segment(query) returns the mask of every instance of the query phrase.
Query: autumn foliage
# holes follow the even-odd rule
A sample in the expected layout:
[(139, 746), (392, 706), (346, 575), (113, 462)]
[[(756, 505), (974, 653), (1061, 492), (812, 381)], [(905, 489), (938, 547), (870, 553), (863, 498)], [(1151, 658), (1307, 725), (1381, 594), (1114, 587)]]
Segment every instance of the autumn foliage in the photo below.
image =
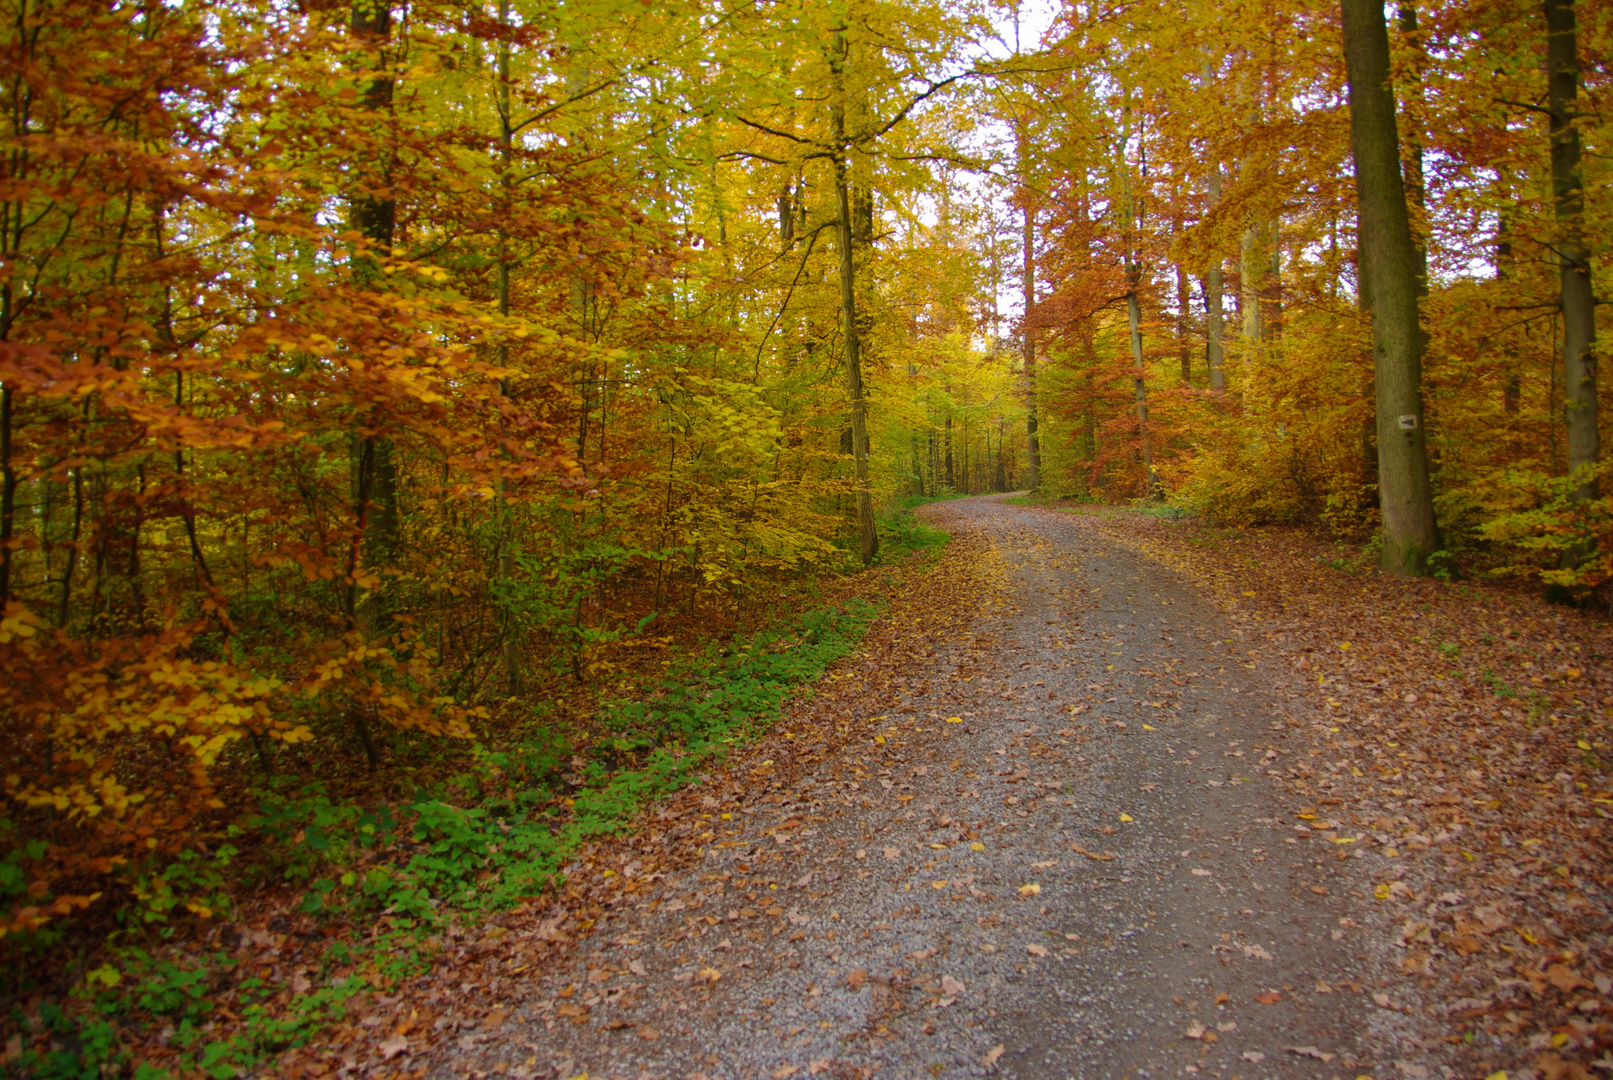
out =
[[(855, 499), (1015, 490), (1036, 475), (1045, 495), (1160, 501), (1228, 523), (1297, 523), (1367, 543), (1378, 521), (1368, 301), (1359, 277), (1338, 10), (1310, 0), (1065, 5), (1041, 42), (1008, 42), (1003, 13), (928, 2), (495, 4), (96, 4), (78, 0), (5, 0), (0, 224), (0, 945), (8, 947), (141, 881), (239, 816), (254, 782), (386, 774), (547, 716), (561, 684), (599, 689), (653, 651), (748, 615), (778, 588), (854, 565)], [(1538, 576), (1584, 598), (1613, 578), (1613, 495), (1579, 500), (1566, 453), (1555, 256), (1566, 227), (1554, 208), (1535, 5), (1407, 5), (1393, 38), (1413, 222), (1427, 263), (1425, 394), (1437, 510), (1449, 559)], [(1580, 4), (1584, 231), (1599, 282), (1609, 262), (1607, 75), (1613, 8)], [(848, 329), (862, 342), (870, 484), (860, 486), (845, 375)], [(678, 750), (664, 729), (617, 756)]]
[[(1232, 522), (1314, 524), (1349, 536), (1371, 532), (1377, 514), (1369, 308), (1358, 275), (1354, 193), (1338, 6), (1260, 2), (1183, 13), (1176, 5), (1141, 5), (1117, 20), (1103, 7), (1069, 7), (1047, 39), (1061, 72), (1023, 85), (1021, 114), (1032, 147), (1042, 284), (1030, 321), (1053, 352), (1042, 401), (1053, 430), (1043, 435), (1058, 490), (1134, 498), (1146, 492), (1145, 457), (1172, 499)], [(1588, 586), (1607, 580), (1607, 503), (1574, 506), (1569, 496), (1557, 251), (1567, 226), (1554, 209), (1543, 58), (1546, 38), (1540, 4), (1406, 4), (1390, 27), (1403, 163), (1416, 238), (1426, 258), (1424, 394), (1437, 513), (1448, 556), (1489, 548), (1489, 566), (1549, 570), (1556, 580)], [(1605, 119), (1586, 105), (1608, 91), (1594, 58), (1605, 55), (1610, 31), (1605, 6), (1578, 6), (1581, 103), (1576, 125), (1585, 146), (1606, 146)], [(1582, 219), (1598, 281), (1607, 263), (1608, 205), (1590, 193)], [(1140, 366), (1127, 341), (1128, 265), (1141, 295), (1143, 356)], [(1559, 551), (1589, 544), (1603, 553), (1561, 576), (1554, 567)], [(1587, 193), (1607, 190), (1606, 161), (1586, 153), (1582, 177)], [(1211, 307), (1222, 309), (1220, 379), (1210, 369)], [(1135, 418), (1139, 375), (1149, 404), (1146, 425)], [(1603, 306), (1597, 341), (1610, 329)]]
[[(796, 108), (792, 79), (829, 79), (827, 33), (754, 15), (725, 55), (741, 82), (746, 35), (771, 34), (798, 71), (748, 86), (749, 101), (708, 82), (697, 8), (598, 7), (554, 13), (417, 5), (396, 13), (372, 6), (111, 5), (20, 0), (8, 7), (0, 380), (4, 389), (0, 747), (7, 806), (1, 932), (14, 942), (113, 889), (124, 894), (230, 815), (248, 777), (320, 775), (485, 736), (506, 703), (555, 681), (601, 679), (681, 618), (734, 611), (758, 590), (844, 561), (851, 488), (843, 431), (828, 162), (774, 150), (824, 129), (825, 110)], [(968, 270), (931, 292), (964, 255), (943, 242), (943, 264), (864, 269), (876, 365), (894, 390), (881, 414), (881, 491), (1007, 485), (1015, 404), (1005, 371), (979, 371)], [(922, 58), (892, 65), (865, 53), (866, 107), (890, 113)], [(778, 189), (788, 189), (795, 235), (779, 234)], [(647, 82), (630, 75), (648, 49), (665, 65)], [(863, 191), (875, 182), (867, 156), (856, 165)], [(919, 299), (901, 315), (891, 290)], [(928, 55), (948, 48), (942, 22)]]

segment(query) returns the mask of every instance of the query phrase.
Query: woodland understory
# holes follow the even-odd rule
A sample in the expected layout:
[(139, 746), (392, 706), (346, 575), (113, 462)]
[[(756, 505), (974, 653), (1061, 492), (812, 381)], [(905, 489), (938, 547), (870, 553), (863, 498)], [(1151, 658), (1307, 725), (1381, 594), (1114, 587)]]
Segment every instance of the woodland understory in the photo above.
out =
[[(966, 558), (911, 510), (956, 495), (1027, 490), (1041, 505), (1092, 513), (1269, 630), (1304, 702), (1351, 718), (1307, 776), (1320, 815), (1404, 839), (1417, 864), (1377, 900), (1409, 906), (1406, 979), (1476, 978), (1450, 1016), (1508, 1049), (1491, 1064), (1578, 1077), (1613, 1048), (1606, 926), (1607, 617), (1613, 606), (1613, 506), (1596, 361), (1609, 337), (1611, 7), (1563, 0), (1234, 0), (1220, 5), (1062, 0), (1035, 9), (985, 0), (492, 3), (0, 0), (0, 604), (0, 1069), (40, 1077), (402, 1072), (442, 1033), (431, 997), (512, 934), (535, 964), (590, 927), (603, 900), (568, 876), (630, 843), (664, 866), (694, 847), (689, 788), (763, 745), (782, 708), (802, 692), (877, 713), (878, 680), (842, 686), (831, 669), (859, 649), (877, 666), (887, 604), (933, 589), (932, 636), (969, 617)], [(1394, 761), (1354, 762), (1348, 740), (1368, 729), (1401, 745)]]

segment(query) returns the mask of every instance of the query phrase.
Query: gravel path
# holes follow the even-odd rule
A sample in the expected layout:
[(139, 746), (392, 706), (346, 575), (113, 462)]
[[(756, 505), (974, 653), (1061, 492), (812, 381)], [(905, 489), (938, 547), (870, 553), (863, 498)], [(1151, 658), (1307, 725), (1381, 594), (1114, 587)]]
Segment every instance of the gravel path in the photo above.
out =
[(1067, 516), (984, 497), (940, 504), (927, 512), (953, 532), (983, 531), (998, 587), (976, 623), (907, 679), (912, 695), (869, 722), (870, 741), (842, 749), (784, 795), (709, 807), (711, 838), (697, 866), (655, 883), (605, 931), (584, 939), (492, 1028), (462, 1037), (433, 1063), (431, 1076), (776, 1078), (799, 1077), (1330, 1077), (1439, 1075), (1400, 1005), (1375, 992), (1396, 956), (1382, 932), (1356, 925), (1372, 891), (1346, 834), (1335, 835), (1264, 773), (1312, 750), (1309, 735), (1280, 718), (1240, 631), (1177, 576)]

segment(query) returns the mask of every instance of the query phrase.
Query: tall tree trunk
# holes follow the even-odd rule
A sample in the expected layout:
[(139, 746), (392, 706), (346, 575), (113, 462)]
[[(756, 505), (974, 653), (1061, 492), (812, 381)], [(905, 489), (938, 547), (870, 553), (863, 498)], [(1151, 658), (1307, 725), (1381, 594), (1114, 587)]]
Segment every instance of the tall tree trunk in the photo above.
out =
[[(1504, 211), (1499, 214), (1497, 233), (1495, 241), (1495, 280), (1498, 284), (1511, 280), (1515, 271), (1515, 256), (1511, 238), (1509, 215)], [(1503, 354), (1508, 361), (1503, 378), (1503, 413), (1514, 418), (1518, 414), (1521, 402), (1521, 378), (1517, 368), (1516, 350), (1509, 344), (1503, 346)]]
[(1267, 235), (1269, 246), (1267, 267), (1263, 284), (1261, 323), (1262, 342), (1269, 344), (1276, 342), (1281, 335), (1282, 323), (1282, 257), (1280, 241), (1280, 220), (1274, 218), (1269, 224)]
[(1133, 262), (1128, 270), (1127, 308), (1130, 343), (1135, 366), (1134, 375), (1134, 395), (1141, 454), (1145, 472), (1143, 497), (1150, 500), (1158, 494), (1158, 483), (1154, 469), (1148, 420), (1148, 409), (1143, 346), (1140, 328), (1141, 314), (1138, 292), (1139, 264)]
[[(1403, 108), (1402, 156), (1408, 212), (1411, 222), (1419, 295), (1426, 298), (1428, 287), (1426, 186), (1420, 107), (1415, 109)], [(1397, 21), (1398, 29), (1406, 40), (1415, 59), (1409, 69), (1410, 83), (1406, 91), (1407, 98), (1421, 106), (1423, 95), (1423, 75), (1427, 59), (1426, 50), (1418, 30), (1418, 18), (1414, 0), (1401, 0), (1398, 6)]]
[(1024, 310), (1024, 324), (1022, 330), (1022, 349), (1026, 394), (1026, 424), (1029, 488), (1036, 491), (1041, 485), (1041, 461), (1038, 428), (1036, 356), (1032, 317), (1035, 300), (1035, 211), (1032, 192), (1027, 180), (1029, 152), (1023, 121), (1016, 133), (1023, 217), (1022, 230), (1022, 291)]
[[(499, 119), (500, 181), (506, 208), (509, 204), (513, 184), (512, 167), (513, 128), (510, 77), (511, 46), (507, 36), (501, 36), (497, 51), (495, 102)], [(500, 542), (497, 575), (505, 582), (513, 581), (515, 570), (515, 525), (508, 477), (501, 477), (499, 490)], [(511, 696), (519, 694), (522, 688), (520, 641), (514, 619), (506, 612), (501, 649), (506, 689)], [(500, 317), (508, 317), (510, 310), (510, 257), (507, 249), (508, 239), (501, 227), (498, 234), (497, 303)], [(497, 348), (497, 364), (505, 373), (499, 380), (500, 394), (507, 399), (513, 395), (509, 374), (509, 345), (503, 338)], [(509, 0), (500, 0), (498, 14), (501, 25), (509, 22)]]
[[(1216, 252), (1203, 281), (1207, 318), (1207, 332), (1206, 355), (1210, 390), (1224, 393), (1226, 386), (1223, 337), (1224, 333), (1224, 278), (1222, 257)], [(1209, 205), (1212, 210), (1221, 200), (1222, 174), (1220, 163), (1216, 162), (1210, 176), (1209, 187)]]
[(1192, 385), (1191, 345), (1189, 340), (1190, 320), (1189, 316), (1190, 300), (1190, 289), (1186, 267), (1178, 261), (1174, 266), (1176, 291), (1176, 345), (1179, 359), (1181, 383), (1189, 389)]
[[(1560, 301), (1563, 324), (1563, 358), (1569, 475), (1575, 480), (1574, 501), (1582, 504), (1597, 499), (1599, 486), (1594, 473), (1599, 457), (1595, 307), (1589, 250), (1584, 240), (1581, 142), (1578, 127), (1577, 91), (1578, 87), (1577, 28), (1573, 0), (1545, 0), (1552, 173), (1555, 215), (1559, 225)], [(1575, 562), (1584, 553), (1573, 553)]]
[(1421, 390), (1422, 336), (1418, 308), (1417, 262), (1405, 196), (1393, 92), (1390, 86), (1388, 34), (1381, 0), (1341, 0), (1351, 119), (1351, 137), (1357, 187), (1359, 244), (1371, 291), (1380, 489), (1383, 539), (1380, 565), (1388, 574), (1422, 576), (1438, 542), (1427, 463)]
[[(349, 623), (356, 627), (359, 621), (355, 576), (362, 558), (375, 565), (386, 561), (395, 554), (398, 538), (397, 473), (393, 443), (388, 437), (360, 436), (353, 455), (354, 473), (352, 486), (360, 535), (351, 550), (346, 604)], [(378, 172), (360, 169), (361, 187), (350, 197), (350, 217), (355, 230), (363, 237), (364, 247), (355, 255), (356, 275), (361, 281), (377, 282), (381, 275), (377, 259), (390, 257), (395, 232), (396, 200), (376, 193), (390, 188), (390, 167), (382, 166)], [(364, 108), (379, 115), (392, 112), (395, 81), (390, 73), (391, 8), (388, 0), (355, 0), (351, 9), (351, 31), (363, 49), (358, 62), (372, 64), (372, 73), (363, 90)]]
[(1124, 238), (1127, 312), (1130, 346), (1134, 363), (1134, 396), (1140, 454), (1144, 467), (1143, 499), (1153, 499), (1158, 492), (1158, 482), (1154, 471), (1148, 414), (1145, 359), (1141, 331), (1140, 287), (1142, 275), (1141, 254), (1139, 250), (1143, 212), (1141, 200), (1134, 196), (1128, 164), (1123, 156), (1129, 137), (1129, 121), (1121, 141), (1121, 175), (1125, 231)]
[(1258, 223), (1252, 223), (1245, 228), (1241, 236), (1239, 268), (1240, 283), (1240, 312), (1242, 319), (1242, 332), (1247, 350), (1252, 354), (1255, 346), (1262, 338), (1261, 317), (1260, 286), (1264, 273), (1261, 244), (1261, 229)]
[(844, 33), (836, 33), (831, 53), (831, 62), (835, 85), (835, 96), (831, 111), (835, 152), (833, 161), (837, 203), (840, 256), (840, 299), (845, 345), (846, 384), (851, 412), (856, 487), (856, 505), (860, 555), (865, 564), (871, 563), (878, 552), (878, 537), (873, 514), (868, 458), (869, 452), (865, 401), (861, 366), (852, 213), (849, 175), (851, 147), (847, 139), (845, 70), (849, 49)]
[[(375, 617), (373, 600), (360, 609), (358, 580), (361, 565), (380, 566), (395, 558), (399, 532), (396, 461), (392, 439), (375, 435), (357, 435), (352, 455), (352, 489), (356, 535), (349, 551), (345, 612), (349, 627), (370, 635)], [(390, 166), (358, 168), (359, 186), (349, 198), (350, 221), (362, 240), (361, 249), (354, 254), (355, 276), (361, 282), (378, 284), (382, 275), (378, 260), (391, 257), (396, 221), (396, 202), (390, 196)], [(395, 82), (390, 72), (391, 0), (353, 0), (350, 17), (351, 34), (361, 48), (356, 62), (369, 65), (371, 74), (364, 87), (362, 98), (365, 109), (380, 117), (392, 112)], [(354, 703), (349, 718), (372, 770), (379, 764), (379, 756), (364, 707)]]

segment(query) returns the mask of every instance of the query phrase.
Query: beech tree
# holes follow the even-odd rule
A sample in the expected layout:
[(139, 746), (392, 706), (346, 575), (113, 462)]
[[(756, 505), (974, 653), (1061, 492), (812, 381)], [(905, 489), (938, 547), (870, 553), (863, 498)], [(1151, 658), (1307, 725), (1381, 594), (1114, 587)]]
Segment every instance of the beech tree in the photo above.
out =
[(1600, 451), (1594, 285), (1589, 251), (1584, 237), (1584, 207), (1578, 103), (1579, 68), (1574, 0), (1544, 0), (1553, 206), (1560, 233), (1556, 244), (1561, 273), (1560, 305), (1563, 322), (1563, 358), (1568, 462), (1576, 502), (1587, 503), (1598, 498)]
[(1407, 209), (1393, 91), (1390, 82), (1389, 42), (1382, 4), (1375, 0), (1342, 0), (1344, 49), (1349, 81), (1351, 145), (1357, 191), (1358, 237), (1365, 272), (1371, 282), (1371, 321), (1374, 346), (1377, 420), (1378, 476), (1383, 516), (1381, 566), (1392, 574), (1422, 576), (1439, 544), (1428, 470), (1422, 383), (1423, 337), (1419, 312), (1418, 258)]

